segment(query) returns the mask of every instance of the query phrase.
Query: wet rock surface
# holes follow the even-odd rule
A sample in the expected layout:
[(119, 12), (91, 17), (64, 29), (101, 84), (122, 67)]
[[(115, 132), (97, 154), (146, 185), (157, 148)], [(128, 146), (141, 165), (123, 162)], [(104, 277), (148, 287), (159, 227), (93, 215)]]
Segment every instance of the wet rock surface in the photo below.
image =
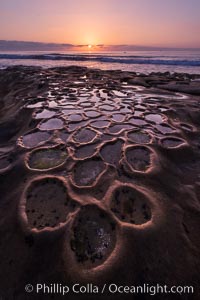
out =
[(67, 193), (67, 189), (63, 181), (58, 178), (54, 177), (44, 177), (44, 178), (32, 182), (28, 188), (25, 195), (26, 201), (26, 207), (25, 211), (27, 215), (28, 223), (31, 228), (36, 228), (40, 230), (49, 227), (54, 227), (66, 221), (70, 208), (72, 209), (72, 201)]
[[(0, 299), (28, 299), (24, 293), (24, 287), (27, 282), (37, 282), (39, 275), (41, 282), (64, 282), (70, 285), (75, 281), (95, 282), (99, 284), (116, 281), (121, 284), (129, 282), (134, 285), (148, 283), (175, 285), (182, 283), (199, 288), (200, 263), (199, 256), (200, 242), (198, 232), (199, 225), (200, 177), (200, 120), (199, 76), (183, 74), (160, 74), (140, 75), (129, 72), (96, 70), (71, 66), (73, 67), (44, 69), (35, 67), (11, 67), (0, 71), (0, 191), (2, 196), (0, 206)], [(183, 295), (183, 299), (198, 299), (196, 295), (192, 298)], [(144, 300), (148, 299), (146, 295), (142, 295)], [(117, 299), (115, 294), (111, 299)]]
[(52, 169), (61, 165), (64, 163), (67, 157), (67, 155), (66, 150), (59, 147), (55, 147), (57, 148), (43, 148), (37, 149), (29, 154), (27, 160), (27, 164), (30, 169), (37, 170), (45, 170)]
[(116, 238), (116, 227), (115, 223), (109, 215), (95, 206), (84, 206), (81, 210), (76, 217), (72, 226), (71, 245), (71, 249), (75, 252), (76, 258), (79, 263), (85, 267), (93, 267), (98, 265), (105, 261), (106, 258), (110, 255), (112, 251), (115, 246)]
[(131, 224), (140, 225), (144, 224), (149, 221), (150, 221), (151, 217), (151, 210), (148, 199), (145, 195), (133, 188), (125, 185), (125, 186), (118, 187), (113, 193), (111, 201), (111, 209), (120, 220)]

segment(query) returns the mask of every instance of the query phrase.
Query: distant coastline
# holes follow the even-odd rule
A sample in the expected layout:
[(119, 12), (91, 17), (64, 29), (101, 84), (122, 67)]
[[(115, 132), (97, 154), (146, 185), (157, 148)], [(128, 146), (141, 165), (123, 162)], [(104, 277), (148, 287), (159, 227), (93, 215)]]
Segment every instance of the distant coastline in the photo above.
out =
[[(77, 51), (75, 50), (80, 51), (85, 49), (89, 50), (87, 48), (87, 44), (78, 45), (74, 45), (69, 43), (48, 43), (29, 41), (4, 40), (0, 40), (0, 51)], [(93, 51), (98, 51), (183, 51), (187, 50), (194, 51), (200, 51), (200, 48), (190, 48), (170, 47), (156, 46), (134, 45), (108, 45), (101, 44), (97, 45), (94, 45)]]

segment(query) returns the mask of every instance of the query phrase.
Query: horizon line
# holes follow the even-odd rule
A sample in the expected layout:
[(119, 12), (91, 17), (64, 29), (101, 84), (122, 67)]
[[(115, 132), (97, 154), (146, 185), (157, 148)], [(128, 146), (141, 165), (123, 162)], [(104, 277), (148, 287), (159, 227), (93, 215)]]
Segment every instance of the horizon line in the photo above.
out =
[(94, 47), (100, 47), (98, 48), (108, 47), (137, 47), (160, 49), (168, 49), (193, 50), (200, 50), (200, 46), (179, 46), (159, 45), (149, 45), (141, 44), (143, 45), (137, 44), (124, 44), (126, 43), (120, 44), (106, 44), (102, 43), (96, 44), (75, 44), (64, 42), (46, 42), (26, 40), (20, 40), (0, 39), (0, 43), (2, 42), (6, 42), (11, 43), (9, 42), (18, 43), (22, 43), (26, 44), (30, 43), (44, 45), (64, 46), (66, 46), (71, 48), (75, 47), (74, 48), (88, 47), (86, 46), (91, 45)]

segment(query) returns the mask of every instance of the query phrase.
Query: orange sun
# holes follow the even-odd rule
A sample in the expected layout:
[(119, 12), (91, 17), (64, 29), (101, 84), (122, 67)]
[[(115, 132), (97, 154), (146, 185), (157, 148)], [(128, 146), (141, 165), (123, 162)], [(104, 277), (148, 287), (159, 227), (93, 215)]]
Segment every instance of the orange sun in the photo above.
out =
[(90, 45), (89, 43), (88, 48), (91, 49), (92, 47), (91, 43)]

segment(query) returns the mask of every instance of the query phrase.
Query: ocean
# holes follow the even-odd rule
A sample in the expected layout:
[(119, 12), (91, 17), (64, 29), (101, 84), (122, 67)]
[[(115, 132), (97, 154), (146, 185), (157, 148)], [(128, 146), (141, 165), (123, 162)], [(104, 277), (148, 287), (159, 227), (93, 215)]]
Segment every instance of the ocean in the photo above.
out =
[(75, 52), (63, 51), (55, 53), (46, 51), (38, 51), (32, 52), (30, 51), (0, 52), (0, 69), (15, 65), (36, 66), (40, 66), (45, 68), (74, 65), (85, 66), (91, 68), (99, 68), (105, 70), (117, 70), (115, 69), (134, 72), (148, 74), (152, 72), (168, 72), (172, 73), (176, 72), (181, 73), (196, 74), (200, 74), (200, 50), (187, 50), (167, 51), (162, 50), (158, 51), (124, 51), (100, 52), (96, 53), (91, 51), (85, 52)]

